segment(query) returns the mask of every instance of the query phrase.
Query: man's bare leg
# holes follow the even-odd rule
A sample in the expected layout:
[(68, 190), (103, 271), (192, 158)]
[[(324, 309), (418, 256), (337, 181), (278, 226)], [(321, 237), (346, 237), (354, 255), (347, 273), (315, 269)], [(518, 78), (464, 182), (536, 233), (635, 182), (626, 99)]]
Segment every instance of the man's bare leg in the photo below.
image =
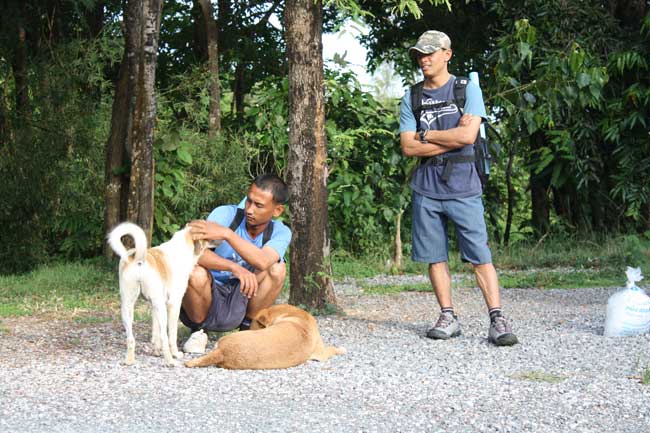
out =
[(451, 278), (447, 262), (429, 263), (429, 277), (434, 291), (439, 304), (440, 308), (452, 308), (451, 287)]
[(193, 322), (199, 324), (204, 322), (209, 311), (212, 301), (212, 293), (211, 278), (207, 269), (197, 264), (190, 275), (187, 289), (182, 302), (182, 307), (189, 319)]
[(491, 264), (484, 264), (474, 265), (474, 270), (477, 281), (485, 299), (490, 317), (490, 327), (488, 333), (488, 341), (498, 346), (510, 346), (518, 343), (518, 339), (512, 331), (511, 325), (508, 321), (502, 314), (501, 310), (500, 289), (498, 283), (498, 278), (494, 266)]
[(256, 294), (253, 298), (249, 299), (246, 316), (250, 318), (254, 317), (258, 312), (273, 305), (282, 290), (286, 276), (286, 263), (280, 262), (273, 265), (267, 270), (256, 274), (259, 286)]
[(496, 271), (492, 263), (480, 264), (474, 265), (474, 271), (477, 282), (483, 294), (488, 309), (501, 308), (500, 291), (498, 283), (498, 279)]

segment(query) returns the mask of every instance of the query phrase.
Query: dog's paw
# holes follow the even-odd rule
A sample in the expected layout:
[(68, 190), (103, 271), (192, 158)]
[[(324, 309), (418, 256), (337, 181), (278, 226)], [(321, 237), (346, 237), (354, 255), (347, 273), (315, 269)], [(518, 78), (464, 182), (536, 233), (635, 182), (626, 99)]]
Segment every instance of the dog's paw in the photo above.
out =
[(174, 360), (170, 360), (172, 361), (165, 361), (164, 365), (167, 367), (172, 368), (181, 367), (183, 364), (181, 362)]

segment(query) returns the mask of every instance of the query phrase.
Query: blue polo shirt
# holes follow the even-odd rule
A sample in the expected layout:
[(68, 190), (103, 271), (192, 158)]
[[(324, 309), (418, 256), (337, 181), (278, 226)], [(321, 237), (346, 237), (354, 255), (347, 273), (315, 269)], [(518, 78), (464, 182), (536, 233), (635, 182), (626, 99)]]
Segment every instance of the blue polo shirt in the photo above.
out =
[[(290, 229), (279, 220), (272, 220), (273, 228), (273, 232), (271, 237), (265, 245), (274, 249), (278, 254), (282, 260), (291, 240), (292, 235)], [(226, 227), (229, 227), (235, 217), (238, 206), (232, 205), (220, 206), (213, 210), (207, 218), (208, 221), (214, 222)], [(226, 240), (213, 250), (214, 252), (221, 257), (235, 262), (253, 271), (253, 267), (244, 260), (230, 245)], [(260, 248), (262, 248), (263, 232), (252, 240), (246, 229), (246, 218), (243, 218), (239, 226), (234, 230), (236, 234)], [(213, 277), (220, 282), (224, 282), (232, 277), (232, 273), (227, 271), (211, 270)]]

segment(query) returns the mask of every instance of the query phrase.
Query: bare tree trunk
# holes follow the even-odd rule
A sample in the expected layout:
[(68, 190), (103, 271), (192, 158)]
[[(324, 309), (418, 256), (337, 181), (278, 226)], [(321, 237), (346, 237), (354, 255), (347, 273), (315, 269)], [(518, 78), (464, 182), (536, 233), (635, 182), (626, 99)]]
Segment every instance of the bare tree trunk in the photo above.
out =
[(209, 136), (212, 137), (221, 129), (221, 112), (220, 108), (221, 100), (219, 73), (218, 44), (218, 32), (217, 23), (214, 17), (212, 5), (210, 0), (198, 0), (205, 20), (208, 51), (208, 61), (211, 84), (210, 89), (209, 128)]
[(404, 210), (402, 209), (396, 214), (395, 225), (394, 248), (394, 253), (392, 261), (391, 273), (396, 274), (401, 274), (403, 271), (403, 254), (402, 250), (401, 229), (401, 220)]
[(244, 72), (244, 68), (243, 59), (239, 59), (235, 71), (235, 80), (233, 92), (233, 101), (236, 115), (237, 119), (241, 121), (243, 119), (244, 111), (244, 79), (245, 81)]
[(147, 235), (150, 243), (153, 226), (153, 203), (154, 171), (153, 148), (156, 110), (155, 87), (155, 78), (159, 31), (162, 12), (162, 0), (143, 0), (140, 17), (142, 30), (137, 79), (135, 109), (133, 113), (131, 167), (129, 198), (127, 213), (128, 219), (141, 226)]
[(504, 234), (503, 242), (506, 247), (509, 243), (510, 234), (511, 230), (514, 211), (516, 190), (515, 189), (512, 180), (512, 173), (515, 153), (515, 149), (511, 148), (509, 152), (506, 173), (507, 199), (507, 205), (506, 224)]
[(101, 0), (95, 2), (90, 9), (86, 10), (84, 14), (85, 20), (88, 27), (87, 30), (87, 34), (89, 38), (94, 38), (98, 36), (101, 31), (103, 27), (104, 19), (104, 11), (105, 1)]
[[(111, 229), (126, 218), (125, 207), (121, 204), (127, 201), (128, 197), (129, 182), (126, 147), (131, 114), (129, 108), (130, 95), (129, 90), (128, 54), (125, 46), (125, 51), (118, 76), (112, 110), (111, 131), (107, 144), (105, 174), (105, 195), (104, 230), (107, 234)], [(112, 257), (112, 251), (105, 242), (104, 247), (104, 256), (108, 258)]]
[(609, 0), (608, 3), (610, 14), (621, 21), (624, 26), (636, 29), (640, 27), (642, 21), (649, 7), (646, 2), (646, 0)]
[(27, 58), (26, 35), (25, 27), (19, 25), (17, 29), (18, 33), (18, 43), (16, 49), (15, 57), (12, 66), (15, 84), (16, 100), (16, 111), (20, 119), (27, 120), (31, 118), (29, 106), (29, 97), (27, 77)]
[[(139, 75), (142, 27), (141, 15), (143, 6), (141, 0), (130, 0), (125, 4), (124, 19), (124, 28), (125, 42), (124, 53), (119, 73), (113, 104), (110, 135), (107, 145), (105, 172), (105, 217), (104, 226), (106, 235), (117, 224), (129, 218), (127, 211), (129, 206), (130, 178), (134, 117), (134, 113), (136, 105), (136, 88)], [(107, 244), (104, 248), (104, 255), (109, 258), (113, 254)]]
[(296, 305), (304, 305), (311, 308), (323, 309), (329, 304), (336, 304), (331, 277), (331, 266), (328, 262), (330, 245), (328, 236), (326, 144), (324, 102), (322, 44), (322, 4), (320, 0), (288, 0), (285, 9), (287, 51), (289, 63), (289, 147), (288, 176), (291, 199), (290, 205), (292, 217), (293, 241), (290, 255), (292, 264), (290, 274), (291, 288), (289, 302)]

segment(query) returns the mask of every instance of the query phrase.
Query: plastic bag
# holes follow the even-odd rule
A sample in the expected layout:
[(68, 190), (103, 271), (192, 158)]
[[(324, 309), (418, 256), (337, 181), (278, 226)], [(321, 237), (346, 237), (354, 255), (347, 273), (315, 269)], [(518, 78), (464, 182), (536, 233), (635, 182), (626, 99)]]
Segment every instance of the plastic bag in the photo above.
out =
[(635, 284), (642, 279), (643, 279), (640, 268), (635, 268), (627, 267), (626, 273), (627, 279), (627, 283), (626, 288), (611, 295), (608, 301), (604, 335), (609, 337), (614, 336), (630, 336), (642, 334), (650, 331), (650, 297), (645, 294), (646, 293)]

